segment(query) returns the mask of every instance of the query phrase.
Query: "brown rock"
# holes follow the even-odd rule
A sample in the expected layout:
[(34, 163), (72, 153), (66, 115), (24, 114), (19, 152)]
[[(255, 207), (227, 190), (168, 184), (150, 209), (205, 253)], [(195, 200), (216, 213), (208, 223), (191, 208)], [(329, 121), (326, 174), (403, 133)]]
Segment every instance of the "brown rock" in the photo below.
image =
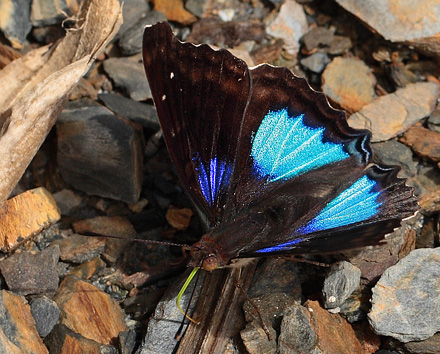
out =
[(59, 289), (54, 299), (61, 311), (61, 323), (65, 325), (72, 330), (80, 334), (84, 337), (95, 341), (102, 344), (110, 344), (115, 342), (120, 332), (127, 330), (124, 320), (124, 314), (117, 302), (108, 295), (89, 283), (68, 275), (60, 285)]
[(54, 240), (50, 245), (58, 245), (60, 248), (60, 258), (65, 261), (76, 263), (82, 263), (90, 260), (104, 251), (106, 244), (106, 239), (102, 237), (96, 237), (82, 236), (75, 234), (61, 240)]
[(21, 297), (3, 289), (0, 293), (0, 320), (1, 324), (0, 331), (0, 351), (3, 353), (13, 354), (17, 353), (24, 354), (47, 354), (48, 352), (37, 332), (34, 320), (31, 314), (29, 305), (23, 301)]
[(324, 353), (335, 353), (342, 354), (363, 353), (368, 354), (362, 347), (352, 327), (338, 314), (332, 314), (321, 307), (318, 302), (309, 300), (303, 305), (309, 310), (311, 319), (310, 322), (316, 334), (316, 346)]
[(84, 220), (73, 223), (74, 230), (79, 233), (88, 231), (103, 235), (112, 235), (125, 238), (128, 240), (111, 238), (107, 238), (106, 243), (106, 248), (103, 256), (104, 256), (107, 261), (111, 263), (115, 262), (119, 256), (123, 253), (130, 238), (136, 238), (137, 234), (132, 224), (124, 217), (117, 216), (113, 217), (98, 216), (97, 217)]
[(40, 187), (25, 192), (6, 201), (4, 207), (0, 208), (0, 250), (5, 252), (11, 250), (52, 224), (59, 220), (61, 216), (58, 209), (55, 201), (51, 194), (45, 188)]
[(46, 249), (36, 254), (32, 254), (28, 252), (16, 253), (7, 259), (3, 260), (0, 264), (1, 272), (8, 286), (9, 290), (21, 295), (30, 295), (43, 294), (52, 295), (57, 291), (59, 279), (57, 271), (57, 267), (60, 251), (58, 246), (53, 246)]
[(429, 214), (427, 215), (440, 211), (440, 188), (437, 189), (425, 195), (419, 200), (419, 204), (424, 213)]
[(423, 127), (418, 126), (414, 126), (407, 131), (400, 139), (401, 142), (411, 147), (414, 152), (418, 155), (422, 157), (427, 158), (436, 163), (440, 162), (440, 133), (432, 131)]
[(374, 89), (376, 83), (376, 79), (364, 62), (355, 58), (347, 58), (337, 57), (327, 66), (323, 73), (322, 78), (323, 83), (322, 88), (323, 92), (334, 102), (335, 102), (347, 111), (354, 112), (358, 111), (364, 106), (372, 102), (376, 97)]
[(179, 208), (170, 207), (167, 212), (166, 214), (166, 218), (169, 224), (174, 228), (178, 230), (185, 230), (189, 226), (193, 212), (191, 209), (187, 208), (183, 208), (179, 209)]
[[(99, 354), (112, 351), (105, 351), (110, 346), (103, 345), (92, 340), (88, 339), (73, 331), (63, 324), (59, 324), (55, 326), (53, 331), (45, 339), (45, 343), (49, 349), (51, 354), (76, 353)], [(117, 352), (115, 348), (113, 352)]]
[(79, 277), (77, 278), (84, 279), (90, 279), (93, 275), (106, 266), (105, 262), (100, 258), (99, 257), (95, 257), (95, 258), (72, 269), (69, 273), (69, 275)]
[(197, 19), (195, 16), (185, 9), (182, 0), (154, 0), (153, 2), (155, 11), (159, 11), (164, 13), (169, 21), (175, 21), (183, 25), (188, 25), (196, 21)]
[(386, 141), (404, 132), (418, 121), (432, 113), (436, 106), (439, 93), (439, 89), (438, 85), (429, 82), (423, 83), (423, 82), (411, 84), (390, 94), (380, 97), (371, 103), (365, 106), (358, 112), (350, 116), (348, 122), (351, 127), (358, 129), (369, 129), (372, 133), (372, 142)]

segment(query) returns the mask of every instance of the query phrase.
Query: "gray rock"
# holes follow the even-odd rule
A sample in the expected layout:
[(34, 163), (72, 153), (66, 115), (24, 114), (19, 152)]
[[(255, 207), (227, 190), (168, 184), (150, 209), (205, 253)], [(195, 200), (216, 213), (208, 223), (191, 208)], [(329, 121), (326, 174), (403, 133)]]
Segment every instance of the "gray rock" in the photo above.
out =
[(60, 255), (60, 250), (58, 246), (54, 246), (46, 249), (36, 254), (31, 254), (27, 252), (20, 253), (16, 253), (10, 257), (0, 262), (0, 270), (10, 290), (20, 295), (35, 295), (39, 294), (52, 295), (57, 291), (59, 279), (57, 271), (57, 266)]
[(404, 342), (423, 340), (432, 336), (435, 332), (440, 331), (440, 288), (438, 280), (440, 276), (440, 248), (434, 249), (418, 249), (413, 251), (395, 265), (386, 270), (373, 290), (372, 303), (372, 308), (368, 316), (371, 325), (377, 334), (392, 337)]
[(31, 313), (35, 321), (36, 327), (38, 332), (41, 337), (46, 337), (50, 333), (57, 322), (60, 316), (60, 310), (55, 302), (48, 298), (44, 296), (35, 298), (30, 302), (30, 307)]
[(317, 73), (321, 73), (330, 61), (326, 53), (321, 52), (317, 52), (303, 59), (301, 59), (300, 63), (306, 68), (311, 71)]
[(120, 95), (112, 94), (100, 94), (98, 97), (105, 105), (108, 108), (116, 114), (122, 117), (138, 123), (148, 129), (159, 131), (160, 127), (156, 110), (153, 105), (138, 102)]
[(82, 198), (77, 194), (73, 191), (69, 189), (64, 189), (60, 191), (53, 194), (55, 200), (60, 211), (61, 215), (71, 215), (82, 203)]
[(39, 27), (57, 24), (61, 23), (66, 17), (70, 15), (70, 11), (68, 6), (65, 0), (33, 0), (32, 2), (31, 13), (30, 18), (33, 26)]
[[(177, 331), (182, 321), (183, 316), (176, 306), (176, 297), (189, 273), (187, 271), (185, 274), (175, 286), (169, 288), (158, 305), (154, 314), (148, 323), (147, 332), (140, 347), (136, 353), (139, 354), (167, 354), (172, 353), (178, 341), (174, 339)], [(186, 310), (194, 285), (193, 280), (183, 295), (180, 302), (182, 308)], [(195, 292), (188, 312), (190, 315), (196, 304), (198, 295), (202, 285), (204, 273), (201, 273), (198, 283), (196, 292)]]
[(143, 66), (141, 56), (135, 56), (128, 58), (110, 58), (104, 61), (103, 64), (104, 69), (117, 86), (126, 93), (135, 101), (140, 101), (153, 98), (145, 75), (145, 71)]
[(147, 1), (143, 0), (125, 0), (122, 8), (123, 22), (118, 32), (115, 37), (115, 39), (120, 37), (142, 17), (148, 12), (150, 8)]
[(440, 5), (437, 1), (427, 2), (422, 6), (417, 2), (397, 2), (389, 0), (378, 1), (374, 0), (337, 0), (337, 3), (366, 23), (386, 39), (393, 41), (401, 41), (434, 36), (440, 32), (440, 21), (434, 20), (440, 18)]
[(339, 36), (340, 35), (335, 35), (333, 41), (327, 51), (328, 54), (335, 55), (339, 55), (343, 54), (347, 52), (351, 49), (353, 45), (349, 37)]
[(121, 332), (120, 332), (118, 336), (120, 353), (123, 354), (132, 354), (136, 345), (136, 332), (132, 330)]
[(123, 119), (116, 116), (103, 106), (87, 100), (81, 100), (69, 104), (59, 117), (56, 125), (58, 146), (57, 161), (63, 179), (77, 189), (92, 195), (96, 195), (123, 201), (129, 203), (135, 203), (138, 199), (140, 194), (142, 177), (142, 131)]
[(120, 38), (119, 42), (118, 42), (123, 54), (127, 56), (133, 55), (142, 52), (142, 46), (143, 34), (145, 26), (154, 24), (158, 22), (165, 21), (167, 20), (166, 16), (161, 12), (157, 11), (151, 11), (144, 16), (138, 19), (138, 21), (127, 30), (125, 32)]
[(289, 55), (294, 56), (298, 54), (300, 46), (299, 42), (301, 37), (306, 33), (308, 27), (305, 13), (303, 7), (294, 0), (287, 0), (281, 6), (278, 14), (274, 20), (267, 26), (266, 31), (271, 37), (284, 39), (284, 48)]
[(279, 354), (298, 353), (312, 353), (316, 343), (316, 335), (314, 330), (311, 326), (308, 311), (306, 308), (298, 304), (296, 304), (287, 309), (282, 321), (279, 339)]
[(403, 144), (393, 139), (386, 142), (377, 143), (373, 143), (372, 146), (374, 153), (373, 159), (375, 163), (391, 165), (397, 165), (402, 167), (403, 171), (403, 176), (408, 177), (414, 177), (417, 173), (417, 168), (416, 163), (413, 158), (413, 154), (410, 148)]
[(322, 291), (324, 299), (324, 307), (328, 309), (334, 309), (342, 305), (346, 300), (358, 287), (360, 283), (361, 273), (360, 269), (348, 262), (340, 262), (331, 267), (330, 271), (324, 281), (324, 285)]
[(252, 354), (257, 354), (261, 353), (270, 354), (275, 354), (277, 351), (276, 331), (271, 327), (268, 327), (269, 335), (270, 333), (271, 338), (270, 340), (258, 321), (252, 321), (246, 325), (245, 329), (239, 332), (243, 342), (243, 343), (246, 348), (247, 353)]
[(428, 120), (428, 128), (433, 131), (440, 132), (440, 107), (436, 107), (438, 108), (433, 112), (431, 116)]
[(31, 30), (32, 26), (30, 20), (30, 11), (32, 0), (16, 0), (10, 1), (0, 2), (0, 11), (2, 15), (2, 19), (0, 22), (0, 28), (6, 37), (11, 43), (13, 47), (18, 49), (22, 47), (26, 40), (27, 36)]
[(187, 2), (186, 0), (185, 8), (191, 12), (193, 14), (200, 18), (204, 17), (204, 14), (211, 2), (210, 0), (188, 0)]
[(420, 120), (431, 115), (436, 106), (439, 95), (439, 88), (437, 84), (429, 82), (418, 82), (420, 83), (411, 84), (393, 93), (380, 97), (371, 103), (365, 106), (358, 112), (350, 116), (348, 122), (351, 127), (358, 129), (369, 129), (372, 133), (372, 142), (386, 141), (404, 132), (411, 126)]
[(310, 51), (321, 46), (330, 46), (334, 39), (334, 31), (336, 30), (320, 26), (313, 29), (307, 33), (301, 38), (307, 50)]

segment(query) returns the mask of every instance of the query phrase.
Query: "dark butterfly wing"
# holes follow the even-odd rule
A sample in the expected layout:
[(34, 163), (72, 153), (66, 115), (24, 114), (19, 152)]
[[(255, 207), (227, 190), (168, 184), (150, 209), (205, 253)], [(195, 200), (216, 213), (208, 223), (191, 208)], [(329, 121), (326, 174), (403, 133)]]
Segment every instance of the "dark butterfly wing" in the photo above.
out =
[(182, 43), (174, 37), (168, 24), (160, 23), (154, 26), (146, 27), (144, 35), (143, 54), (145, 68), (168, 149), (184, 186), (201, 213), (207, 218), (210, 225), (215, 225), (221, 220), (229, 189), (229, 182), (233, 171), (235, 158), (237, 152), (242, 119), (248, 100), (250, 85), (249, 71), (245, 63), (224, 50), (214, 51), (208, 45), (195, 46), (189, 43)]
[(159, 24), (146, 29), (144, 36), (144, 63), (166, 142), (183, 184), (198, 207), (214, 227), (201, 241), (219, 245), (226, 264), (232, 258), (278, 252), (311, 253), (345, 249), (375, 243), (399, 224), (400, 219), (412, 214), (417, 206), (412, 190), (396, 177), (396, 169), (376, 166), (366, 168), (371, 159), (369, 132), (351, 129), (346, 122), (345, 114), (330, 107), (324, 95), (312, 90), (305, 80), (294, 76), (289, 70), (264, 65), (249, 70), (245, 63), (223, 50), (215, 51), (205, 45), (196, 46), (178, 41), (172, 34), (168, 24)]

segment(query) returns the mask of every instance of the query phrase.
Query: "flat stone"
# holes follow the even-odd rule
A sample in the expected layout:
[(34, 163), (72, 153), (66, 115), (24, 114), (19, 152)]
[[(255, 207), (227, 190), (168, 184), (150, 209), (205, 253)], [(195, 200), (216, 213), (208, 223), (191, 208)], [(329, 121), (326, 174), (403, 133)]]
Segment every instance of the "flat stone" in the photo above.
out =
[(424, 158), (426, 158), (436, 163), (440, 162), (440, 132), (435, 132), (420, 126), (414, 126), (404, 133), (404, 134), (400, 139), (401, 142), (408, 146), (418, 155)]
[(306, 16), (303, 7), (294, 0), (286, 0), (281, 6), (279, 12), (273, 21), (268, 24), (265, 31), (271, 36), (276, 38), (280, 38), (284, 40), (284, 48), (289, 55), (296, 57), (300, 48), (300, 44), (299, 42), (302, 36), (306, 33), (308, 26)]
[(305, 58), (300, 61), (303, 66), (309, 70), (315, 73), (321, 73), (330, 61), (326, 53), (321, 52), (317, 52)]
[(440, 275), (440, 248), (433, 249), (417, 249), (401, 260), (395, 265), (386, 270), (373, 290), (372, 303), (372, 308), (368, 316), (371, 325), (377, 334), (395, 338), (404, 343), (411, 341), (427, 339), (440, 330), (440, 289), (438, 283)]
[(30, 303), (30, 307), (31, 313), (35, 321), (37, 331), (40, 337), (46, 337), (52, 330), (55, 325), (58, 321), (60, 316), (60, 311), (58, 307), (55, 302), (48, 298), (44, 296), (32, 299)]
[(28, 304), (24, 301), (22, 297), (5, 290), (0, 290), (0, 352), (7, 354), (19, 354), (23, 353), (42, 354), (47, 354), (49, 353), (38, 333)]
[(325, 308), (332, 309), (336, 308), (342, 305), (345, 301), (358, 287), (360, 283), (361, 272), (360, 269), (348, 262), (340, 262), (331, 267), (329, 274), (325, 278), (322, 292), (324, 299), (324, 304)]
[(117, 115), (137, 123), (148, 129), (155, 131), (159, 131), (160, 127), (155, 107), (152, 105), (139, 102), (120, 95), (110, 93), (108, 94), (101, 94), (97, 97), (104, 103), (104, 105)]
[(117, 354), (118, 352), (116, 348), (109, 345), (105, 345), (84, 337), (68, 328), (65, 324), (57, 324), (49, 336), (45, 338), (45, 343), (52, 354), (63, 353), (76, 353), (99, 354)]
[(27, 252), (21, 253), (16, 253), (10, 257), (0, 262), (0, 270), (10, 290), (17, 294), (24, 295), (35, 295), (40, 294), (53, 295), (57, 290), (59, 280), (57, 270), (57, 266), (60, 254), (59, 246), (54, 246), (46, 249), (36, 254), (32, 254)]
[(366, 23), (386, 39), (395, 42), (408, 41), (421, 38), (434, 37), (440, 32), (440, 22), (437, 20), (440, 15), (440, 4), (436, 1), (426, 1), (422, 7), (418, 1), (412, 1), (386, 0), (382, 1), (368, 0), (336, 0), (340, 5)]
[(0, 210), (0, 250), (4, 252), (8, 252), (15, 248), (24, 242), (59, 220), (61, 217), (55, 200), (51, 194), (43, 187), (28, 190), (6, 201), (4, 205)]
[(140, 194), (142, 177), (142, 148), (141, 131), (134, 124), (116, 116), (104, 107), (96, 103), (85, 100), (69, 103), (58, 119), (56, 126), (58, 147), (57, 156), (58, 166), (63, 179), (77, 189), (90, 194), (123, 201), (129, 203), (137, 202)]
[(119, 216), (110, 217), (102, 216), (82, 220), (73, 223), (73, 228), (78, 233), (87, 232), (93, 232), (99, 235), (112, 235), (125, 238), (128, 240), (112, 238), (106, 238), (106, 247), (103, 256), (108, 263), (114, 263), (121, 255), (125, 251), (130, 238), (136, 238), (137, 234), (132, 224), (125, 217)]
[(119, 88), (129, 95), (132, 100), (141, 101), (149, 99), (152, 99), (151, 91), (146, 78), (145, 77), (145, 70), (140, 56), (137, 55), (133, 57), (121, 58), (112, 57), (103, 62), (103, 67), (105, 71)]
[(67, 17), (71, 14), (68, 6), (65, 0), (33, 0), (32, 2), (31, 13), (30, 18), (33, 26), (40, 27), (52, 25), (59, 24)]
[(0, 28), (5, 36), (10, 41), (13, 48), (17, 49), (21, 49), (26, 41), (26, 38), (32, 28), (30, 20), (30, 12), (32, 0), (2, 0), (0, 7)]
[(374, 90), (376, 83), (376, 78), (371, 72), (369, 67), (362, 60), (351, 57), (346, 58), (340, 57), (336, 57), (331, 63), (327, 65), (322, 76), (322, 90), (330, 99), (344, 109), (350, 112), (356, 112), (366, 105), (374, 101), (376, 95)]
[(117, 302), (108, 295), (89, 283), (72, 276), (68, 276), (62, 282), (54, 299), (61, 311), (61, 323), (86, 338), (91, 339), (101, 344), (111, 344), (118, 336), (120, 332), (128, 330), (125, 323), (125, 316)]
[(83, 236), (76, 234), (74, 234), (66, 238), (60, 240), (56, 240), (52, 241), (51, 246), (58, 245), (60, 250), (60, 257), (63, 261), (77, 263), (81, 263), (89, 261), (93, 258), (99, 255), (104, 251), (106, 244), (106, 239), (102, 237), (95, 237)]
[(411, 84), (404, 88), (400, 89), (393, 93), (380, 97), (371, 103), (365, 106), (358, 112), (350, 116), (348, 122), (351, 127), (358, 129), (369, 129), (372, 133), (372, 142), (386, 141), (404, 132), (410, 127), (420, 120), (428, 116), (432, 113), (436, 106), (439, 93), (439, 85), (429, 82), (418, 82), (420, 83)]
[(145, 26), (150, 25), (167, 20), (167, 18), (162, 12), (156, 11), (150, 11), (140, 18), (128, 29), (125, 32), (120, 38), (118, 42), (124, 56), (128, 56), (136, 54), (142, 52), (142, 42)]
[(373, 158), (375, 163), (381, 164), (402, 166), (402, 176), (407, 177), (414, 177), (417, 173), (417, 167), (411, 149), (395, 140), (393, 139), (385, 142), (373, 143), (372, 146), (374, 153)]
[(307, 51), (311, 51), (316, 48), (318, 48), (322, 46), (327, 47), (331, 45), (334, 39), (334, 35), (335, 29), (326, 28), (326, 27), (319, 26), (319, 27), (314, 28), (305, 34), (302, 38), (304, 44)]

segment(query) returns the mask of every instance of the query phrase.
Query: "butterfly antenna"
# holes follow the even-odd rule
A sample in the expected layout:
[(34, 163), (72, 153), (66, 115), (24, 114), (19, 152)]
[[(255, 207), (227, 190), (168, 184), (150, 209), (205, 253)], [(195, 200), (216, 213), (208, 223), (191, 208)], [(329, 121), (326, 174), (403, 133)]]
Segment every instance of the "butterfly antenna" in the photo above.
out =
[(150, 244), (163, 245), (181, 247), (185, 250), (191, 249), (191, 246), (184, 244), (180, 244), (176, 243), (168, 242), (153, 240), (147, 240), (143, 239), (126, 237), (113, 235), (104, 235), (89, 231), (82, 231), (76, 233), (82, 236), (95, 237), (104, 237), (124, 240), (129, 241), (142, 242), (140, 243)]

